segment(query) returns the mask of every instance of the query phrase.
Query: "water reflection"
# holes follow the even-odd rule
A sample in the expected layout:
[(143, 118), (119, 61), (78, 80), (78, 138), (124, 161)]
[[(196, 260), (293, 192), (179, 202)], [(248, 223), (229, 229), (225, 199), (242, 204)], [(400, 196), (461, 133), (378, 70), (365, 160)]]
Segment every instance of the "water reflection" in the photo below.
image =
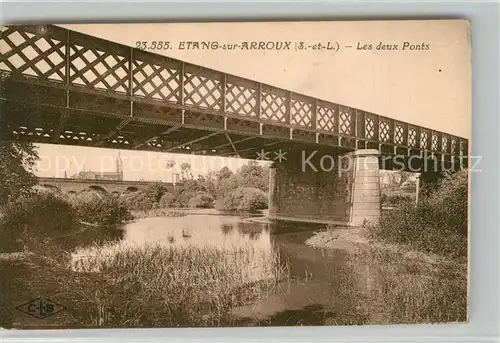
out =
[(124, 238), (125, 232), (119, 227), (112, 227), (104, 229), (93, 227), (85, 227), (81, 228), (76, 228), (66, 235), (58, 236), (55, 240), (56, 245), (66, 251), (71, 251), (75, 249), (82, 248), (92, 245), (100, 245), (111, 242), (119, 242)]
[[(223, 215), (213, 210), (195, 212), (183, 217), (170, 217), (144, 218), (123, 226), (123, 235), (115, 247), (130, 244), (137, 245), (158, 244), (171, 247), (184, 247), (193, 246), (201, 248), (211, 247), (224, 250), (229, 253), (244, 252), (248, 269), (242, 272), (249, 281), (256, 281), (271, 277), (272, 269), (269, 264), (276, 262), (269, 257), (279, 255), (279, 263), (288, 268), (291, 278), (282, 283), (264, 300), (258, 303), (235, 309), (234, 312), (239, 319), (238, 325), (298, 325), (347, 324), (360, 318), (349, 319), (349, 313), (354, 313), (358, 296), (353, 285), (350, 291), (346, 293), (346, 286), (350, 287), (346, 282), (353, 273), (344, 262), (347, 258), (343, 252), (334, 250), (315, 249), (306, 245), (305, 241), (313, 234), (314, 230), (325, 229), (322, 226), (279, 222), (269, 223), (263, 216), (249, 215), (244, 216), (227, 213)], [(89, 253), (84, 249), (79, 249), (72, 255), (76, 261)]]
[(243, 220), (237, 216), (219, 216), (198, 214), (181, 217), (175, 217), (169, 218), (161, 217), (140, 219), (124, 226), (124, 234), (122, 242), (138, 244), (152, 244), (169, 245), (173, 243), (177, 246), (195, 246), (200, 248), (209, 247), (216, 247), (226, 249), (241, 248), (245, 248), (250, 244), (253, 249), (263, 251), (271, 251), (271, 239), (268, 224)]

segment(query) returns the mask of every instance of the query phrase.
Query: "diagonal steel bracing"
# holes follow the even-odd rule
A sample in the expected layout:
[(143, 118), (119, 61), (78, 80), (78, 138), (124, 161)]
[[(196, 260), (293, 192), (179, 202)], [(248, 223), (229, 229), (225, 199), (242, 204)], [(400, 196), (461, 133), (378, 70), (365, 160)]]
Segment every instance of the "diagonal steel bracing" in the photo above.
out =
[(137, 149), (155, 140), (168, 135), (169, 134), (177, 130), (183, 126), (182, 124), (179, 124), (172, 127), (167, 130), (162, 132), (158, 135), (155, 135), (149, 138), (144, 141), (137, 144), (132, 147), (132, 149)]
[(181, 147), (188, 146), (194, 143), (196, 143), (204, 140), (219, 134), (219, 132), (214, 132), (207, 135), (179, 144), (166, 150), (166, 152), (169, 152), (177, 149)]
[[(424, 154), (439, 156), (451, 162), (468, 156), (468, 142), (466, 138), (389, 118), (360, 109), (315, 98), (189, 63), (51, 25), (14, 25), (1, 27), (0, 44), (4, 48), (0, 57), (0, 72), (8, 77), (2, 77), (3, 90), (1, 100), (8, 118), (15, 118), (15, 122), (27, 127), (32, 124), (19, 106), (30, 106), (44, 109), (41, 113), (58, 112), (61, 119), (57, 122), (47, 114), (45, 127), (36, 127), (37, 132), (48, 132), (25, 139), (52, 139), (54, 143), (66, 144), (65, 138), (58, 139), (69, 117), (78, 116), (122, 118), (128, 116), (150, 125), (151, 131), (159, 130), (157, 126), (185, 124), (186, 128), (193, 131), (209, 130), (225, 134), (230, 132), (280, 141), (284, 139), (326, 147), (333, 146), (348, 150), (365, 149), (378, 149), (384, 155), (420, 156)], [(108, 141), (119, 135), (122, 128), (118, 126), (98, 141), (96, 146), (106, 146)], [(131, 147), (139, 149), (161, 136), (156, 134), (138, 142), (133, 141)], [(228, 144), (222, 145), (236, 151), (237, 143), (228, 138)], [(89, 144), (84, 140), (74, 140), (70, 144)], [(11, 134), (21, 132), (13, 127)], [(86, 138), (97, 134), (86, 132)], [(94, 131), (101, 133), (102, 129), (96, 127)], [(127, 120), (119, 125), (128, 125)]]

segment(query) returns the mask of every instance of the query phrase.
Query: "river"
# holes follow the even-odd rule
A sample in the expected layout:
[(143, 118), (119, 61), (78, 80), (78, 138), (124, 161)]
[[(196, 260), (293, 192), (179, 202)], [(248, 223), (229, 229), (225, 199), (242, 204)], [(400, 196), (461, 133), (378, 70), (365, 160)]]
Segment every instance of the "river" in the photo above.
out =
[[(291, 278), (281, 282), (262, 302), (234, 309), (239, 325), (313, 325), (360, 324), (360, 319), (356, 309), (356, 298), (350, 290), (346, 291), (348, 287), (355, 287), (349, 282), (352, 272), (346, 262), (347, 256), (342, 250), (314, 248), (304, 243), (317, 230), (323, 230), (323, 226), (296, 223), (280, 224), (266, 221), (266, 213), (250, 215), (240, 215), (232, 213), (225, 213), (214, 210), (188, 211), (188, 215), (180, 217), (159, 217), (139, 219), (125, 225), (121, 236), (116, 244), (158, 244), (172, 246), (191, 246), (204, 247), (208, 246), (222, 249), (239, 247), (244, 248), (249, 246), (259, 253), (253, 256), (261, 256), (273, 252), (279, 253), (281, 263), (288, 266)], [(248, 264), (254, 278), (264, 278), (262, 260), (255, 260)], [(85, 254), (85, 250), (80, 249), (74, 254), (77, 257)]]

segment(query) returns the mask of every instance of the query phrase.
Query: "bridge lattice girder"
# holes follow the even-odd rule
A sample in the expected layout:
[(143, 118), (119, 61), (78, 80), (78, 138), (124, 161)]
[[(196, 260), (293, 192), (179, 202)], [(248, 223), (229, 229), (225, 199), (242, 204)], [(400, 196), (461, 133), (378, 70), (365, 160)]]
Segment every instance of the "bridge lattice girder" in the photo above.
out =
[(33, 139), (38, 142), (186, 153), (257, 158), (256, 152), (266, 147), (291, 149), (307, 147), (339, 152), (376, 148), (386, 155), (420, 156), (433, 155), (449, 162), (464, 162), (468, 152), (467, 139), (385, 117), (354, 108), (329, 102), (131, 47), (126, 46), (51, 25), (2, 26), (0, 68), (2, 75), (0, 94), (2, 109), (0, 121), (2, 136), (13, 139)]

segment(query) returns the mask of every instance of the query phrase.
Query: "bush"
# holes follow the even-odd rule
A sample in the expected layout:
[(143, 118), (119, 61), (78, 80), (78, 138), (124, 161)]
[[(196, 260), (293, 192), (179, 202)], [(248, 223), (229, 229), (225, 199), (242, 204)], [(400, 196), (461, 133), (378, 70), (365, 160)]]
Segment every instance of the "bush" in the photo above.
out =
[(430, 195), (427, 200), (429, 215), (432, 219), (435, 225), (460, 235), (467, 235), (468, 225), (468, 174), (465, 170), (453, 175), (450, 179), (446, 179), (439, 183), (438, 190)]
[(150, 198), (146, 193), (140, 192), (136, 192), (121, 196), (120, 198), (129, 210), (134, 210), (147, 211), (153, 208), (153, 203)]
[(79, 219), (86, 222), (94, 223), (100, 225), (109, 226), (117, 224), (130, 219), (132, 217), (125, 203), (119, 199), (113, 196), (100, 196), (96, 194), (89, 194), (90, 192), (85, 192), (70, 199), (71, 203), (76, 212)]
[(422, 251), (444, 255), (454, 258), (467, 258), (468, 202), (468, 192), (467, 171), (462, 171), (453, 175), (451, 179), (443, 180), (436, 191), (427, 197), (422, 197), (417, 207), (413, 202), (403, 202), (396, 208), (383, 217), (378, 225), (369, 225), (370, 233), (373, 237), (389, 242), (406, 244)]
[(75, 219), (74, 211), (69, 203), (54, 193), (48, 192), (40, 192), (27, 197), (22, 197), (15, 201), (9, 202), (3, 209), (4, 215), (1, 220), (0, 231), (1, 241), (0, 245), (2, 250), (16, 251), (21, 247), (28, 244), (28, 241), (44, 241), (48, 238), (66, 233), (74, 227)]
[(160, 182), (156, 182), (146, 188), (145, 192), (151, 203), (158, 203), (163, 195), (168, 192), (167, 188), (164, 184)]
[(196, 196), (196, 193), (192, 191), (186, 190), (182, 188), (173, 194), (175, 198), (171, 205), (171, 207), (184, 208), (189, 206), (189, 201), (191, 198)]
[(267, 208), (267, 198), (266, 193), (259, 189), (250, 187), (240, 187), (235, 190), (228, 193), (223, 197), (223, 206), (225, 210), (253, 211), (259, 210)]
[(159, 203), (160, 205), (160, 207), (165, 208), (172, 207), (175, 201), (175, 195), (172, 193), (165, 193), (161, 198)]
[(194, 208), (213, 208), (213, 199), (210, 195), (206, 194), (199, 194), (194, 197), (190, 198), (188, 203), (189, 207)]

